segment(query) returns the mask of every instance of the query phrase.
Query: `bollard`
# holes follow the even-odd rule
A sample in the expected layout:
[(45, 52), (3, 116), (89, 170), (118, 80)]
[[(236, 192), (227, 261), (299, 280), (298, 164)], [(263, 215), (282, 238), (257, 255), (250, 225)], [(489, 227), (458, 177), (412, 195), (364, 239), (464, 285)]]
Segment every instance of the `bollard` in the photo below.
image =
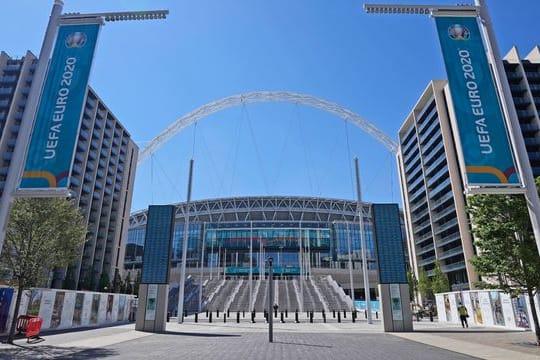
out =
[(282, 311), (280, 315), (281, 315), (281, 323), (282, 323), (286, 322), (284, 320), (284, 314)]
[(375, 315), (376, 315), (376, 319), (378, 319), (378, 312), (376, 312)]
[(209, 318), (209, 323), (212, 323), (212, 314), (210, 311)]
[(255, 323), (255, 313), (254, 309), (251, 313), (251, 322), (254, 323)]
[(433, 319), (433, 312), (431, 311), (430, 310), (429, 315), (430, 322), (431, 322), (435, 321)]
[(356, 319), (356, 312), (355, 310), (351, 312), (352, 323), (355, 323)]
[(206, 311), (206, 316), (208, 319), (209, 313), (208, 308)]
[(337, 313), (338, 323), (341, 323), (341, 312), (339, 312)]
[(310, 319), (310, 323), (313, 323), (313, 311), (312, 311), (308, 314), (311, 314), (309, 315)]
[(223, 314), (223, 322), (226, 323), (226, 321), (227, 317), (225, 311)]
[(277, 309), (274, 309), (274, 318), (277, 318), (278, 314), (278, 313)]
[(216, 317), (219, 318), (219, 310), (216, 310)]
[(195, 316), (195, 323), (199, 322), (198, 321), (198, 314), (196, 311)]
[(345, 320), (346, 316), (346, 310), (344, 310), (343, 313), (343, 317)]
[(188, 314), (187, 310), (184, 310), (184, 318), (188, 316)]
[(367, 318), (367, 310), (365, 310), (365, 315), (364, 313), (366, 320)]
[(227, 309), (227, 317), (230, 317), (230, 311), (231, 310)]
[(296, 310), (295, 313), (295, 323), (299, 323), (298, 312), (298, 310)]
[(167, 322), (170, 322), (170, 318), (171, 314), (170, 312), (167, 312)]
[(322, 312), (323, 322), (326, 323), (326, 314), (324, 310)]
[(337, 311), (333, 310), (333, 317), (335, 320), (336, 316), (336, 312)]
[(285, 317), (288, 318), (288, 309), (286, 309), (285, 312)]
[(245, 318), (245, 310), (243, 310), (242, 313), (242, 317)]
[(240, 323), (240, 314), (241, 313), (237, 312), (237, 320), (236, 318), (237, 321), (235, 322)]

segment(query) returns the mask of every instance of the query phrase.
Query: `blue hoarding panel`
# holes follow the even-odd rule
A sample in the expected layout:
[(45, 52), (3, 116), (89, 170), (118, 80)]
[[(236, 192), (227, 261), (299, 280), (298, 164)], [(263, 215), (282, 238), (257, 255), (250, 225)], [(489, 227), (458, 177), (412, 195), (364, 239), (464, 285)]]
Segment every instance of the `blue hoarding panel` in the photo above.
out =
[(141, 283), (148, 284), (168, 284), (171, 251), (174, 228), (175, 206), (169, 205), (161, 206), (149, 206), (147, 214), (147, 220), (141, 280)]
[(476, 17), (436, 17), (436, 23), (445, 63), (454, 108), (466, 175), (468, 185), (510, 185), (515, 186), (520, 184), (513, 157), (500, 104)]
[(374, 226), (377, 254), (380, 282), (382, 284), (388, 284), (407, 283), (404, 250), (400, 222), (400, 216), (397, 204), (372, 204)]
[(63, 25), (59, 27), (56, 42), (39, 103), (20, 186), (21, 189), (67, 188), (68, 184), (69, 173), (78, 132), (83, 104), (86, 94), (89, 75), (98, 34), (100, 24), (84, 24), (82, 25)]

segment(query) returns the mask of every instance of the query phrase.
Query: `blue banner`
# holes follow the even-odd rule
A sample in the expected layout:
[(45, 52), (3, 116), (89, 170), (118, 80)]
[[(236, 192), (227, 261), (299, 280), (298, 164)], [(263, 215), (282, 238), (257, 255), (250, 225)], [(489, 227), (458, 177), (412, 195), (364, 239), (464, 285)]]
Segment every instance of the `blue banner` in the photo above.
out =
[(497, 93), (476, 17), (447, 17), (441, 16), (435, 18), (445, 63), (461, 146), (462, 158), (468, 186), (475, 185), (521, 185), (516, 169), (506, 128)]
[(44, 189), (67, 188), (72, 160), (86, 94), (89, 75), (100, 25), (96, 24), (84, 24), (82, 25), (63, 25), (59, 27), (54, 50), (50, 63), (39, 103), (20, 186), (21, 189)]

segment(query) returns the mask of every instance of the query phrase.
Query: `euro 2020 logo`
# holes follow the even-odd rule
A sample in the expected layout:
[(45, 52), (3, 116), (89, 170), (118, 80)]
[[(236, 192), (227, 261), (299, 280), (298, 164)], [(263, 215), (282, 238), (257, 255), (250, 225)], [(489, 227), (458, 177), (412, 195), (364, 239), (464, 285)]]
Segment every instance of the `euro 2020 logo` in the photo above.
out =
[(84, 47), (87, 41), (87, 37), (85, 33), (81, 32), (75, 32), (70, 34), (66, 37), (66, 39), (65, 44), (67, 48), (80, 48)]
[(459, 41), (464, 41), (469, 40), (470, 36), (470, 30), (460, 24), (452, 24), (448, 29), (448, 34), (451, 39)]

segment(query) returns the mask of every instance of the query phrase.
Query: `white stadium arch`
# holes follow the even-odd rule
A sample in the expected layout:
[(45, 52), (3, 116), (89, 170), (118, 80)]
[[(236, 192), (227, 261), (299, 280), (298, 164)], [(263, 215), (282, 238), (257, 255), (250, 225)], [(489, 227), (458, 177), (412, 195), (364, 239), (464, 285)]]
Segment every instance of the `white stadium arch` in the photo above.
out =
[(228, 108), (240, 106), (253, 103), (287, 103), (300, 104), (325, 111), (335, 115), (359, 127), (365, 132), (380, 142), (391, 152), (395, 154), (397, 151), (398, 145), (391, 137), (366, 119), (352, 111), (337, 104), (314, 96), (298, 93), (282, 91), (261, 91), (257, 92), (249, 92), (226, 97), (200, 107), (178, 119), (157, 136), (151, 140), (149, 144), (142, 149), (139, 155), (137, 166), (153, 155), (161, 146), (185, 128), (190, 126), (200, 119)]

